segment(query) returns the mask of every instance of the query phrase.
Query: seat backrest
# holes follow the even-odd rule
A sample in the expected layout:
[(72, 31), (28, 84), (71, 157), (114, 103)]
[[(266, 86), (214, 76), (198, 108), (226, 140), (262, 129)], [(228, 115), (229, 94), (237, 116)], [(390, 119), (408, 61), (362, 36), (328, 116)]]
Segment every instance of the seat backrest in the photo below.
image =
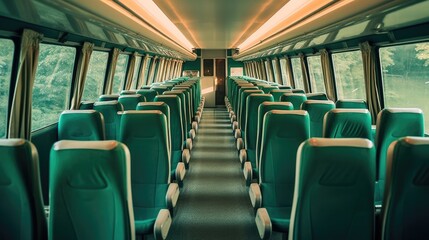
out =
[(411, 136), (424, 137), (424, 122), (423, 113), (420, 109), (414, 108), (385, 108), (378, 114), (377, 118), (376, 137), (375, 142), (377, 150), (376, 165), (377, 163), (377, 178), (378, 182), (377, 186), (379, 190), (378, 195), (382, 197), (384, 193), (387, 151), (390, 144), (399, 138), (407, 136)]
[(258, 167), (259, 163), (259, 158), (261, 143), (262, 138), (263, 120), (265, 115), (268, 111), (275, 110), (293, 110), (293, 105), (289, 102), (278, 102), (274, 101), (274, 102), (269, 101), (265, 101), (259, 105), (258, 112), (257, 130), (256, 147), (256, 167)]
[(305, 94), (305, 91), (302, 89), (292, 89), (293, 94), (294, 93), (301, 94)]
[(292, 205), (293, 193), (295, 178), (295, 166), (297, 149), (302, 142), (309, 138), (310, 134), (310, 127), (309, 116), (307, 112), (302, 110), (271, 110), (264, 115), (261, 143), (261, 151), (259, 161), (259, 178), (261, 191), (263, 198), (262, 207), (280, 207), (290, 210)]
[(152, 86), (151, 89), (156, 91), (158, 95), (164, 94), (162, 93), (169, 90), (168, 89), (168, 88), (164, 86)]
[(167, 121), (166, 117), (161, 111), (155, 110), (135, 111), (125, 111), (122, 116), (121, 123), (121, 129), (119, 141), (127, 145), (130, 151), (131, 159), (131, 176), (133, 199), (134, 214), (136, 219), (141, 219), (144, 212), (151, 211), (158, 208), (167, 208), (165, 199), (166, 195), (166, 191), (170, 182), (170, 153), (168, 147), (168, 138)]
[(428, 179), (429, 165), (429, 138), (415, 137), (406, 137), (395, 141), (391, 144), (388, 151), (386, 169), (386, 184), (382, 214), (383, 218), (382, 233), (382, 239), (388, 240), (393, 239), (423, 239), (427, 237), (429, 233), (428, 225), (429, 207), (429, 196), (428, 191), (429, 183)]
[(309, 114), (310, 118), (310, 136), (313, 137), (322, 137), (323, 133), (323, 122), (325, 114), (329, 111), (335, 108), (335, 104), (331, 101), (327, 100), (306, 100), (301, 104), (301, 108), (302, 110), (306, 110)]
[(342, 239), (357, 240), (374, 238), (374, 214), (375, 152), (372, 142), (366, 139), (343, 139), (311, 138), (300, 145), (297, 156), (295, 189), (289, 229), (289, 239)]
[(306, 96), (308, 100), (329, 100), (326, 94), (327, 93), (320, 92), (316, 92), (318, 93), (307, 93)]
[(106, 140), (116, 140), (119, 133), (120, 115), (119, 117), (118, 112), (122, 112), (123, 108), (122, 104), (115, 100), (113, 101), (95, 102), (94, 105), (94, 110), (98, 111), (98, 112), (102, 113), (104, 121), (105, 128)]
[(273, 90), (278, 90), (280, 89), (276, 86), (269, 85), (267, 86), (264, 85), (261, 90), (265, 91), (263, 92), (267, 94), (269, 93)]
[(103, 115), (95, 110), (66, 110), (61, 113), (59, 118), (58, 127), (58, 140), (105, 140), (105, 131), (104, 120)]
[(252, 166), (257, 167), (256, 162), (256, 148), (258, 120), (258, 114), (259, 106), (264, 102), (274, 102), (272, 94), (257, 94), (255, 93), (248, 96), (246, 101), (246, 109), (244, 139), (245, 147), (247, 151), (247, 158), (252, 164)]
[(50, 153), (50, 205), (49, 228), (49, 239), (68, 239), (72, 236), (77, 239), (134, 239), (134, 222), (131, 192), (130, 169), (130, 154), (126, 145), (115, 141), (79, 141), (63, 140), (54, 144)]
[(345, 108), (362, 109), (368, 109), (368, 107), (366, 101), (362, 99), (338, 99), (336, 103), (336, 108)]
[(101, 95), (98, 100), (99, 101), (107, 101), (118, 100), (119, 96), (118, 94), (104, 94), (106, 95)]
[(281, 85), (277, 87), (279, 87), (279, 89), (292, 89), (292, 87), (290, 86), (285, 85)]
[(39, 163), (37, 150), (33, 144), (23, 139), (0, 139), (0, 221), (0, 239), (43, 240), (47, 238), (47, 226), (42, 197), (39, 170)]
[(125, 111), (128, 110), (135, 110), (139, 102), (145, 102), (145, 97), (140, 95), (141, 94), (134, 94), (132, 95), (121, 95), (118, 100), (118, 102), (122, 104)]
[(157, 91), (150, 89), (141, 89), (137, 91), (137, 94), (141, 94), (139, 95), (144, 96), (147, 102), (152, 102), (157, 94)]
[(241, 97), (242, 93), (246, 90), (259, 90), (256, 86), (248, 87), (247, 86), (239, 88), (237, 95), (236, 93), (237, 97), (236, 108), (238, 109), (234, 110), (236, 112), (236, 116), (239, 112), (239, 104)]
[(79, 110), (88, 110), (93, 109), (94, 102), (92, 101), (82, 101), (79, 106)]
[(307, 98), (305, 94), (299, 93), (285, 93), (281, 96), (280, 101), (285, 102), (291, 102), (293, 105), (295, 110), (299, 110), (301, 106), (301, 104), (307, 100)]
[(137, 94), (137, 92), (136, 94), (137, 90), (122, 90), (120, 93), (120, 95), (133, 95)]
[(334, 109), (325, 114), (323, 126), (323, 137), (328, 138), (364, 138), (372, 140), (371, 119), (371, 115), (367, 109)]
[(240, 98), (240, 100), (238, 104), (239, 108), (238, 112), (239, 122), (238, 120), (239, 128), (242, 130), (244, 130), (245, 126), (246, 112), (247, 111), (246, 107), (247, 101), (247, 97), (251, 94), (257, 94), (255, 93), (263, 94), (263, 91), (261, 90), (245, 90), (241, 93)]
[(174, 91), (166, 91), (162, 94), (165, 95), (175, 95), (179, 97), (180, 99), (181, 108), (182, 126), (184, 132), (185, 138), (184, 140), (186, 140), (186, 136), (188, 132), (190, 129), (190, 123), (188, 119), (189, 115), (188, 100), (187, 102), (186, 93), (183, 91), (176, 90)]
[(270, 94), (272, 94), (274, 99), (274, 101), (279, 102), (280, 102), (280, 100), (281, 96), (285, 93), (292, 93), (291, 89), (274, 89), (270, 91)]
[(170, 112), (170, 120), (171, 142), (171, 151), (179, 151), (183, 149), (183, 142), (185, 139), (182, 122), (181, 111), (181, 101), (178, 95), (157, 95), (154, 100), (156, 102), (163, 102), (169, 106)]

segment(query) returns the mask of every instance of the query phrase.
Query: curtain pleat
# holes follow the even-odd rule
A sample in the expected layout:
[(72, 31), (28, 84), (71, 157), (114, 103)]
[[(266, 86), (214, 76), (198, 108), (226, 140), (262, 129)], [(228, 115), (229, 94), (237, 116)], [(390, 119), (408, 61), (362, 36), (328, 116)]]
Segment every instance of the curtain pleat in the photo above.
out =
[(135, 64), (136, 66), (137, 53), (133, 53), (131, 56), (130, 61), (128, 65), (126, 80), (125, 86), (125, 90), (130, 90), (132, 86), (132, 83), (134, 75), (134, 71), (136, 67)]
[(292, 88), (296, 88), (295, 82), (293, 81), (294, 77), (293, 79), (293, 74), (292, 65), (290, 57), (287, 57), (285, 58), (286, 62), (286, 66), (285, 66), (287, 71), (288, 79), (288, 81), (290, 85)]
[(9, 123), (8, 138), (22, 138), (30, 140), (31, 134), (31, 122), (32, 100), (32, 93), (37, 69), (39, 52), (39, 44), (43, 36), (43, 35), (32, 30), (24, 29), (21, 40), (20, 55), (17, 78), (15, 84)]
[(113, 83), (117, 62), (119, 56), (120, 50), (116, 48), (115, 48), (111, 51), (111, 55), (110, 57), (111, 61), (110, 64), (110, 68), (108, 69), (106, 81), (106, 85), (104, 93), (107, 94), (111, 94), (112, 92)]
[(332, 67), (332, 60), (330, 56), (328, 51), (326, 49), (322, 49), (320, 52), (321, 56), (321, 62), (324, 80), (325, 87), (327, 96), (330, 100), (335, 101), (337, 100), (337, 98), (334, 81), (334, 75)]
[(303, 79), (304, 86), (304, 90), (306, 93), (310, 93), (311, 91), (311, 86), (309, 84), (310, 81), (309, 80), (308, 67), (306, 58), (304, 54), (299, 54), (301, 66)]
[(380, 99), (381, 99), (380, 91), (381, 87), (377, 78), (377, 72), (376, 67), (377, 61), (376, 57), (375, 48), (371, 46), (369, 42), (365, 42), (360, 44), (362, 55), (365, 82), (366, 86), (366, 94), (369, 110), (372, 116), (372, 123), (375, 124), (376, 120), (377, 113), (381, 111), (381, 103)]
[(154, 78), (155, 70), (157, 63), (159, 60), (157, 56), (155, 56), (152, 60), (151, 67), (150, 65), (149, 75), (147, 81), (147, 83), (145, 84), (149, 85), (153, 83), (154, 82)]
[(76, 72), (74, 81), (75, 85), (70, 109), (77, 109), (79, 108), (83, 93), (90, 60), (93, 50), (94, 44), (86, 42), (85, 42), (79, 52), (79, 56), (78, 56)]
[(143, 84), (144, 84), (143, 82), (146, 77), (145, 74), (145, 70), (147, 67), (149, 56), (147, 53), (143, 58), (143, 60), (142, 58), (143, 63), (140, 70), (139, 79), (137, 81), (137, 88), (135, 89), (140, 89)]

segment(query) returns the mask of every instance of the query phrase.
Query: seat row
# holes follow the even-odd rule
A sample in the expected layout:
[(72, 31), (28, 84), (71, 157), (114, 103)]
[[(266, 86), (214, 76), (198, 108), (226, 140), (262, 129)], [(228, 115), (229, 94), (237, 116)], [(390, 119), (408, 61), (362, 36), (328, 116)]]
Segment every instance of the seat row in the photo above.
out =
[[(237, 145), (240, 150), (240, 159), (244, 165), (244, 172), (247, 184), (251, 183), (252, 179), (259, 179), (259, 184), (253, 184), (249, 187), (253, 206), (261, 206), (260, 194), (261, 189), (270, 195), (264, 199), (266, 206), (282, 205), (270, 214), (275, 220), (280, 216), (282, 224), (273, 224), (274, 231), (286, 232), (289, 228), (289, 219), (294, 188), (296, 155), (299, 144), (309, 138), (314, 130), (315, 121), (311, 121), (312, 118), (321, 119), (325, 118), (325, 129), (329, 129), (323, 136), (341, 138), (346, 137), (350, 138), (357, 137), (371, 139), (371, 118), (367, 110), (339, 109), (330, 110), (325, 116), (327, 110), (334, 108), (334, 104), (329, 101), (314, 101), (301, 104), (301, 108), (309, 111), (294, 110), (291, 102), (273, 102), (272, 94), (250, 93), (243, 102), (246, 102), (246, 116), (244, 124), (244, 144), (237, 140)], [(385, 180), (387, 147), (395, 140), (403, 136), (424, 136), (422, 111), (415, 109), (386, 109), (379, 113), (377, 124), (376, 145), (375, 186), (372, 195), (377, 207), (381, 208)], [(232, 111), (232, 105), (226, 97), (226, 106)], [(320, 111), (316, 111), (312, 108), (317, 109), (318, 104), (322, 107)], [(357, 101), (351, 101), (352, 107), (356, 105)], [(272, 212), (269, 207), (267, 212)]]
[[(3, 192), (0, 209), (1, 215), (0, 238), (5, 239), (45, 239), (49, 235), (49, 239), (67, 239), (73, 236), (83, 239), (132, 239), (153, 233), (156, 239), (166, 239), (179, 193), (179, 184), (182, 184), (190, 156), (189, 150), (183, 148), (182, 130), (182, 104), (180, 96), (169, 93), (155, 96), (155, 102), (140, 102), (136, 109), (112, 114), (120, 117), (119, 130), (116, 140), (105, 140), (104, 119), (106, 114), (93, 110), (84, 110), (66, 111), (61, 114), (58, 126), (58, 142), (52, 147), (50, 159), (50, 205), (47, 209), (49, 217), (49, 234), (46, 233), (46, 221), (40, 196), (40, 184), (37, 151), (31, 143), (20, 139), (7, 139), (0, 142), (0, 155), (5, 156), (0, 169), (6, 173), (4, 177), (12, 185)], [(21, 221), (7, 221), (6, 217), (21, 212)], [(201, 116), (205, 100), (198, 101), (197, 114)], [(184, 87), (198, 84), (198, 81), (186, 81), (179, 85)], [(170, 119), (174, 114), (178, 115), (174, 122)], [(25, 229), (24, 233), (20, 233), (20, 229)], [(17, 205), (12, 202), (23, 202)], [(97, 109), (97, 102), (93, 107)]]

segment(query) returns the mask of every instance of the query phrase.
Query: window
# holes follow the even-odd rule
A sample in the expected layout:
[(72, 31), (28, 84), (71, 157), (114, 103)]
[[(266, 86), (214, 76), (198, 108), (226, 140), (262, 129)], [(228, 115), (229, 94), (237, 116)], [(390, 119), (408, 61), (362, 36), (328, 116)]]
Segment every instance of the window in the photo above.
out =
[(67, 109), (69, 103), (71, 83), (72, 79), (74, 63), (75, 59), (76, 49), (72, 47), (61, 46), (45, 44), (40, 44), (40, 50), (37, 71), (33, 90), (32, 107), (32, 130), (36, 130), (54, 123), (58, 121), (58, 117), (63, 110)]
[(86, 78), (85, 83), (82, 99), (84, 101), (93, 101), (97, 100), (100, 95), (102, 94), (103, 88), (106, 72), (109, 53), (105, 52), (98, 51), (94, 51), (91, 56), (91, 57)]
[(293, 75), (295, 84), (295, 89), (304, 89), (304, 81), (302, 73), (301, 63), (300, 58), (293, 58), (291, 59)]
[[(382, 74), (383, 85), (384, 91), (385, 107), (417, 107), (423, 110), (425, 116), (429, 116), (429, 42), (425, 43), (411, 44), (381, 48), (379, 49)], [(429, 117), (425, 117), (425, 128), (429, 128)]]
[(354, 51), (350, 52), (338, 53), (332, 55), (334, 74), (336, 82), (337, 91), (338, 95), (338, 99), (362, 99), (366, 100), (364, 75), (363, 68), (362, 56), (360, 51)]
[(120, 54), (118, 57), (117, 63), (116, 67), (113, 81), (113, 85), (112, 89), (113, 93), (120, 93), (123, 88), (126, 76), (126, 72), (129, 58), (129, 56), (124, 54)]
[(132, 82), (131, 87), (131, 89), (136, 89), (137, 87), (137, 82), (139, 78), (140, 69), (142, 58), (143, 57), (140, 56), (136, 57), (135, 67), (134, 70)]
[(286, 64), (287, 62), (285, 58), (281, 58), (283, 59), (280, 59), (280, 66), (282, 78), (283, 83), (281, 84), (285, 85), (289, 85), (290, 86), (291, 84), (288, 73), (287, 72), (287, 68)]
[(278, 83), (280, 82), (281, 84), (281, 80), (276, 78), (278, 77), (277, 74), (277, 70), (278, 72), (277, 65), (277, 59), (273, 59), (272, 61), (273, 73), (274, 78), (273, 81), (277, 83)]
[(7, 132), (8, 110), (8, 104), (10, 83), (14, 52), (14, 44), (12, 40), (6, 39), (0, 39), (0, 99), (0, 138), (5, 138)]
[(146, 69), (145, 67), (144, 74), (144, 84), (149, 84), (147, 83), (148, 81), (148, 76), (151, 65), (152, 58), (150, 56), (148, 59), (147, 57)]
[(313, 56), (307, 58), (308, 65), (309, 71), (309, 75), (311, 84), (312, 92), (326, 92), (324, 84), (324, 80), (323, 75), (321, 63), (321, 57), (319, 56)]

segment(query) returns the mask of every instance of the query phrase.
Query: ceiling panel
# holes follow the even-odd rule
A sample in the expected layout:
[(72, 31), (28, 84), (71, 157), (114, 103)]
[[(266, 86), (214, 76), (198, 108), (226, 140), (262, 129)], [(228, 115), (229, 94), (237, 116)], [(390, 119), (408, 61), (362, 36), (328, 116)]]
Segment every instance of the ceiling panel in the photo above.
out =
[(213, 49), (235, 48), (255, 31), (282, 7), (289, 1), (287, 0), (201, 0), (197, 1), (193, 0), (153, 0), (158, 6), (170, 19), (196, 48)]

